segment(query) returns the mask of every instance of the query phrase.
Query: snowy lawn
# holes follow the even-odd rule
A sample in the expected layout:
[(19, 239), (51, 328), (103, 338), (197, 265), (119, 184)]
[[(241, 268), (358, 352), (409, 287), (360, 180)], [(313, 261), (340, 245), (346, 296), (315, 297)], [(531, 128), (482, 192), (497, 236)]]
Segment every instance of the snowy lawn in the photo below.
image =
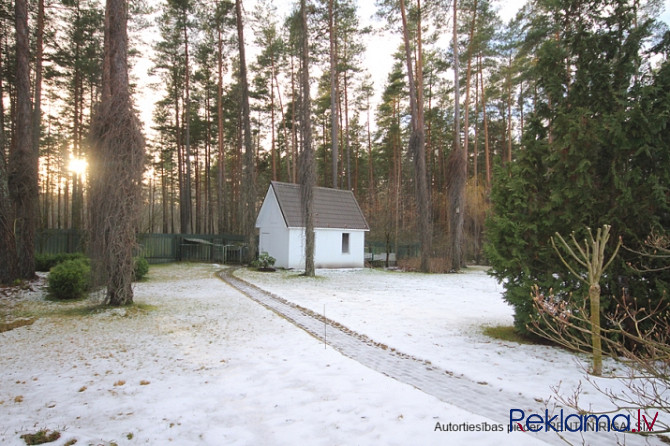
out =
[[(513, 309), (502, 300), (502, 287), (481, 268), (472, 267), (459, 274), (434, 274), (404, 273), (372, 269), (346, 270), (319, 270), (313, 279), (301, 277), (294, 271), (281, 271), (271, 274), (242, 269), (235, 272), (237, 276), (281, 297), (320, 314), (325, 310), (327, 317), (378, 342), (421, 359), (491, 388), (492, 399), (499, 388), (523, 395), (530, 399), (554, 404), (556, 388), (567, 399), (582, 382), (580, 405), (593, 411), (615, 409), (608, 399), (587, 382), (586, 373), (590, 363), (587, 356), (573, 354), (557, 347), (538, 345), (524, 345), (492, 339), (481, 332), (485, 326), (513, 325)], [(601, 388), (619, 392), (624, 388), (619, 381), (611, 379), (591, 379)], [(611, 360), (605, 360), (605, 373), (622, 372), (620, 364)], [(473, 401), (472, 411), (476, 413), (476, 405), (486, 402)], [(661, 413), (661, 418), (668, 419), (670, 415)]]
[[(27, 293), (11, 310), (40, 316), (34, 324), (0, 333), (0, 444), (24, 445), (20, 435), (46, 429), (62, 433), (56, 444), (132, 444), (291, 445), (301, 442), (312, 445), (498, 444), (503, 445), (539, 444), (537, 439), (519, 433), (435, 432), (435, 424), (494, 424), (470, 411), (449, 405), (412, 387), (379, 374), (342, 355), (231, 288), (214, 276), (217, 266), (186, 264), (152, 267), (148, 281), (136, 285), (136, 308), (81, 311), (91, 304), (44, 302), (41, 293)], [(500, 302), (498, 288), (480, 272), (453, 276), (404, 275), (365, 270), (357, 271), (320, 271), (321, 280), (288, 279), (291, 274), (240, 274), (319, 312), (325, 302), (328, 315), (378, 340), (477, 379), (484, 379), (496, 386), (514, 386), (542, 397), (549, 396), (548, 385), (559, 381), (563, 371), (576, 379), (580, 372), (566, 354), (549, 349), (511, 345), (488, 340), (478, 333), (482, 323), (510, 323), (510, 309)]]

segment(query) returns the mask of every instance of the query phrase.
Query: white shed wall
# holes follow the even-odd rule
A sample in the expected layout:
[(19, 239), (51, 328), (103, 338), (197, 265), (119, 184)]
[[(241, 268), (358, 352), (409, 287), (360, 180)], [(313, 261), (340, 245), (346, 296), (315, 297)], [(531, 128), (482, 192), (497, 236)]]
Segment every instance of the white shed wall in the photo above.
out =
[(305, 232), (304, 228), (289, 228), (288, 231), (289, 254), (288, 267), (296, 269), (304, 269), (305, 265)]
[[(364, 265), (364, 238), (365, 232), (361, 230), (321, 229), (315, 230), (315, 266), (318, 268), (362, 268)], [(349, 253), (342, 253), (342, 236), (343, 232), (349, 234)]]
[(259, 228), (259, 253), (267, 253), (276, 259), (275, 266), (286, 268), (290, 268), (289, 253), (289, 230), (286, 226), (284, 219), (272, 189), (270, 188), (263, 203), (256, 222), (256, 227)]

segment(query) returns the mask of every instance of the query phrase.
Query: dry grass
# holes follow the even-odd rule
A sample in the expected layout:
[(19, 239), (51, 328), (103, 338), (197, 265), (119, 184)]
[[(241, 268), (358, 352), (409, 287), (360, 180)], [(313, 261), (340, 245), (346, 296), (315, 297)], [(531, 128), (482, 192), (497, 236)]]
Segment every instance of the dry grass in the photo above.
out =
[(58, 431), (41, 430), (33, 434), (25, 434), (20, 436), (25, 441), (27, 445), (36, 445), (53, 442), (59, 439), (61, 435)]
[[(397, 263), (398, 268), (405, 271), (414, 272), (420, 272), (420, 258), (408, 258), (406, 259), (399, 259)], [(446, 258), (436, 257), (430, 258), (430, 273), (438, 273), (438, 274), (450, 272), (448, 266)]]
[(489, 326), (483, 327), (483, 334), (494, 339), (521, 344), (542, 344), (538, 340), (529, 337), (525, 337), (518, 333), (513, 326), (497, 325), (499, 326)]
[(21, 327), (31, 325), (36, 321), (36, 318), (22, 318), (11, 321), (5, 322), (0, 322), (0, 333), (12, 330)]

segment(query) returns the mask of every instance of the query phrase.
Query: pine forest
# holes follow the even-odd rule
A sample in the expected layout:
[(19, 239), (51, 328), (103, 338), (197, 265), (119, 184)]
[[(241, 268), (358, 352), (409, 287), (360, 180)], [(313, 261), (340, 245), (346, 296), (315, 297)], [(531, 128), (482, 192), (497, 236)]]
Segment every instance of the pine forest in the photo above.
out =
[[(145, 148), (135, 231), (141, 233), (224, 234), (253, 235), (253, 223), (270, 181), (300, 183), (303, 151), (313, 151), (314, 185), (353, 191), (371, 228), (366, 238), (396, 253), (401, 244), (418, 247), (409, 269), (449, 273), (472, 263), (492, 265), (494, 275), (506, 284), (506, 299), (522, 307), (533, 283), (560, 285), (561, 268), (551, 244), (551, 236), (608, 225), (625, 246), (604, 286), (613, 294), (643, 290), (653, 279), (655, 297), (664, 296), (668, 272), (624, 272), (647, 247), (651, 236), (663, 241), (670, 226), (670, 36), (660, 0), (530, 0), (503, 19), (500, 4), (489, 0), (376, 0), (375, 5), (353, 0), (236, 0), (126, 1), (129, 86), (134, 112), (141, 117)], [(103, 0), (1, 0), (0, 5), (0, 231), (4, 256), (18, 257), (2, 278), (30, 277), (30, 248), (35, 231), (50, 229), (87, 230), (96, 216), (94, 200), (118, 200), (121, 186), (106, 187), (95, 182), (110, 165), (96, 164), (96, 111), (105, 97), (106, 18)], [(128, 155), (128, 180), (132, 183), (139, 158)], [(387, 54), (388, 69), (377, 63), (377, 52)]]

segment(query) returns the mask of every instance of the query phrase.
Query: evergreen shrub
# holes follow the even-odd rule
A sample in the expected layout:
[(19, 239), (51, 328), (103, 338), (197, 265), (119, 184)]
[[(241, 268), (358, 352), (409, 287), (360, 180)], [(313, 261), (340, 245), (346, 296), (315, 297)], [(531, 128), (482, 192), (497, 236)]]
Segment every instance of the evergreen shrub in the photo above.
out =
[(88, 290), (90, 285), (90, 263), (88, 259), (84, 258), (69, 260), (58, 264), (51, 269), (48, 278), (48, 289), (49, 293), (53, 298), (61, 300), (72, 299), (77, 299), (83, 297)]
[(273, 266), (275, 265), (276, 259), (265, 252), (260, 254), (258, 259), (257, 259), (252, 262), (252, 266), (260, 270), (264, 270), (266, 271), (270, 270), (274, 270)]
[[(550, 37), (540, 44), (532, 71), (543, 94), (526, 120), (521, 149), (517, 150), (513, 161), (497, 167), (491, 191), (492, 211), (486, 223), (486, 255), (492, 267), (491, 272), (504, 286), (504, 298), (515, 308), (515, 328), (525, 334), (535, 311), (531, 294), (535, 284), (543, 294), (553, 289), (554, 297), (564, 300), (570, 298), (579, 306), (588, 296), (588, 288), (570, 274), (551, 245), (551, 239), (557, 232), (566, 235), (575, 231), (576, 240), (583, 240), (587, 235), (586, 229), (612, 225), (612, 240), (623, 239), (623, 248), (601, 279), (601, 315), (615, 311), (616, 299), (636, 299), (640, 307), (651, 308), (668, 301), (670, 294), (670, 271), (661, 269), (658, 261), (638, 254), (645, 251), (645, 240), (652, 234), (667, 234), (670, 229), (670, 62), (666, 60), (649, 77), (638, 76), (645, 29), (629, 33), (623, 41), (612, 35), (617, 27), (595, 26), (595, 30), (586, 28), (580, 38), (558, 42)], [(559, 70), (565, 67), (566, 52), (577, 56), (569, 76)], [(623, 16), (618, 25), (629, 26), (634, 22)], [(602, 57), (602, 49), (608, 45), (611, 57)]]
[(60, 263), (64, 262), (68, 260), (83, 259), (87, 257), (81, 252), (76, 253), (69, 253), (47, 254), (36, 254), (35, 257), (36, 267), (35, 265), (36, 271), (44, 272), (48, 272), (53, 267)]
[(149, 264), (145, 257), (134, 257), (134, 280), (139, 281), (143, 279), (147, 275), (149, 271)]

